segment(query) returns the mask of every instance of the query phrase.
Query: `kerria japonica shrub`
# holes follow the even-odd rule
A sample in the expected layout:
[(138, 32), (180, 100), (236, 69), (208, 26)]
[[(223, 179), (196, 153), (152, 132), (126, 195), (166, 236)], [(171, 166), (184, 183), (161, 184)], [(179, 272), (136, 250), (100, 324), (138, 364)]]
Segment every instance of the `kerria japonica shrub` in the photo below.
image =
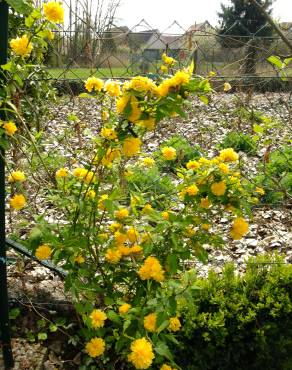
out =
[[(155, 194), (146, 198), (144, 193), (133, 186), (133, 176), (142, 169), (159, 182), (158, 168), (152, 155), (143, 153), (143, 138), (146, 133), (157, 128), (161, 120), (178, 115), (185, 116), (185, 110), (194, 95), (206, 103), (211, 92), (210, 79), (193, 75), (193, 66), (179, 70), (175, 70), (176, 60), (164, 54), (162, 58), (161, 73), (156, 81), (143, 76), (136, 76), (123, 83), (112, 80), (104, 81), (95, 77), (88, 78), (81, 98), (96, 99), (96, 109), (100, 109), (103, 123), (98, 135), (93, 138), (94, 149), (89, 151), (86, 157), (79, 158), (79, 162), (68, 160), (63, 168), (56, 167), (55, 176), (47, 193), (51, 203), (63, 220), (59, 223), (46, 221), (45, 214), (39, 214), (38, 223), (33, 229), (28, 244), (38, 259), (49, 259), (67, 271), (65, 287), (71, 294), (82, 323), (81, 336), (87, 365), (92, 369), (179, 369), (179, 359), (175, 359), (169, 349), (170, 342), (179, 345), (175, 335), (182, 329), (183, 321), (177, 313), (178, 298), (191, 299), (190, 290), (197, 288), (191, 278), (180, 290), (179, 278), (188, 271), (187, 263), (197, 258), (204, 259), (206, 255), (205, 244), (216, 247), (224, 244), (223, 237), (238, 240), (248, 232), (249, 205), (254, 201), (252, 192), (247, 191), (239, 170), (239, 155), (231, 148), (223, 149), (213, 158), (202, 157), (190, 160), (167, 175), (172, 190), (167, 198), (155, 199)], [(37, 15), (30, 31), (10, 41), (12, 53), (11, 68), (16, 65), (25, 66), (30, 55), (34, 50), (41, 54), (44, 41), (56, 23), (62, 22), (64, 13), (60, 3), (47, 2), (42, 9), (32, 12)], [(29, 208), (29, 199), (34, 195), (27, 193), (25, 184), (30, 181), (25, 172), (16, 167), (9, 175), (9, 201), (11, 209), (16, 212)], [(9, 104), (8, 94), (2, 105), (10, 107), (7, 111), (8, 120), (1, 122), (2, 143), (13, 145), (18, 134), (18, 125), (24, 123), (20, 112)], [(176, 148), (163, 144), (160, 149), (163, 160), (167, 163), (177, 160)], [(229, 218), (228, 230), (222, 230), (218, 220), (222, 217)]]

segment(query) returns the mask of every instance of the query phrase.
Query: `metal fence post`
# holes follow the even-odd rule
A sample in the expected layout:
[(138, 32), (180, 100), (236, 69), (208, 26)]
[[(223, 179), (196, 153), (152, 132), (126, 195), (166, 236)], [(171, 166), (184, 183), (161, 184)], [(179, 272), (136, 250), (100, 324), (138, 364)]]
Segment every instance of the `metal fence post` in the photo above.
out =
[[(9, 369), (13, 367), (14, 363), (12, 354), (11, 341), (9, 318), (8, 290), (7, 285), (6, 247), (5, 238), (5, 152), (3, 148), (0, 148), (0, 312), (1, 338), (2, 350), (5, 369)], [(0, 65), (5, 64), (7, 60), (8, 36), (8, 4), (4, 1), (0, 1)], [(0, 76), (0, 85), (5, 83), (5, 78), (2, 73)], [(1, 111), (0, 111), (0, 118), (6, 119)]]

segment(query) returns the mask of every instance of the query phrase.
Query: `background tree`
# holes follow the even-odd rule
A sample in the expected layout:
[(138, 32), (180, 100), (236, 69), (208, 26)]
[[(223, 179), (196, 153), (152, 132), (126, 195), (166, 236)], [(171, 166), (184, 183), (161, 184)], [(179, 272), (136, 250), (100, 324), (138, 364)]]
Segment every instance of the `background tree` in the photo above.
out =
[[(244, 66), (244, 70), (245, 74), (255, 74), (256, 70), (256, 58), (259, 39), (255, 39), (254, 36), (261, 37), (268, 37), (272, 35), (273, 31), (271, 25), (267, 23), (267, 19), (255, 4), (249, 0), (231, 0), (231, 5), (227, 6), (221, 3), (221, 12), (218, 12), (220, 26), (218, 32), (220, 42), (223, 47), (232, 48), (246, 46), (246, 54)], [(272, 5), (275, 0), (258, 0), (258, 2), (265, 10), (270, 15), (272, 12)]]

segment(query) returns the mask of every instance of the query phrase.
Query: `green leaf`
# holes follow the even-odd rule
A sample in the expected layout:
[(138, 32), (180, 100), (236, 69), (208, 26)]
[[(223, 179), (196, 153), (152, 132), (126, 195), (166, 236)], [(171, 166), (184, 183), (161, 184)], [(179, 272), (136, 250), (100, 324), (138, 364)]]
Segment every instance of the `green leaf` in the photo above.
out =
[(168, 272), (171, 274), (177, 273), (176, 272), (178, 268), (178, 257), (174, 254), (170, 254), (172, 255), (168, 255), (167, 258), (166, 263)]
[(26, 0), (6, 0), (7, 3), (16, 11), (21, 14), (27, 15), (31, 13), (32, 9), (32, 8)]
[(288, 58), (285, 58), (284, 61), (285, 66), (288, 66), (292, 60), (292, 57)]
[(270, 62), (273, 65), (280, 69), (284, 68), (283, 67), (283, 63), (280, 58), (274, 55), (271, 56), (267, 59), (269, 63)]
[(115, 311), (111, 310), (107, 312), (107, 316), (109, 320), (113, 321), (115, 323), (120, 325), (121, 323), (121, 319), (120, 317)]
[(10, 310), (9, 313), (9, 318), (10, 320), (14, 320), (18, 317), (20, 313), (20, 309), (18, 308), (14, 308)]
[(263, 134), (264, 132), (264, 128), (262, 126), (255, 124), (253, 126), (253, 130), (256, 134), (257, 133)]
[(200, 95), (199, 98), (204, 104), (208, 105), (209, 104), (209, 100), (207, 96), (205, 95)]
[(173, 361), (173, 358), (171, 353), (167, 345), (163, 342), (158, 342), (155, 347), (155, 352), (164, 357), (168, 359), (169, 361)]
[(57, 330), (58, 329), (56, 325), (52, 323), (52, 324), (49, 325), (49, 330), (52, 332), (56, 332)]
[(48, 336), (47, 337), (47, 333), (43, 332), (39, 333), (38, 334), (38, 339), (41, 340), (46, 340)]

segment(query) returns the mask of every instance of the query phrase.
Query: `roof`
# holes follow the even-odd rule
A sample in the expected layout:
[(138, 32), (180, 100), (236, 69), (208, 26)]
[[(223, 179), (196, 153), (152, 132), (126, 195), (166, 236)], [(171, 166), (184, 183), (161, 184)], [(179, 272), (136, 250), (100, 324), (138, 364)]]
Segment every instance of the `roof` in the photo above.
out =
[(173, 50), (177, 50), (184, 49), (183, 44), (183, 37), (180, 35), (175, 35), (155, 34), (157, 35), (152, 35), (145, 46), (145, 49), (158, 50), (162, 50), (166, 48)]
[(188, 30), (186, 31), (189, 32), (193, 32), (206, 30), (206, 28), (212, 28), (213, 30), (213, 27), (207, 20), (201, 23), (195, 23), (194, 25), (190, 26)]

